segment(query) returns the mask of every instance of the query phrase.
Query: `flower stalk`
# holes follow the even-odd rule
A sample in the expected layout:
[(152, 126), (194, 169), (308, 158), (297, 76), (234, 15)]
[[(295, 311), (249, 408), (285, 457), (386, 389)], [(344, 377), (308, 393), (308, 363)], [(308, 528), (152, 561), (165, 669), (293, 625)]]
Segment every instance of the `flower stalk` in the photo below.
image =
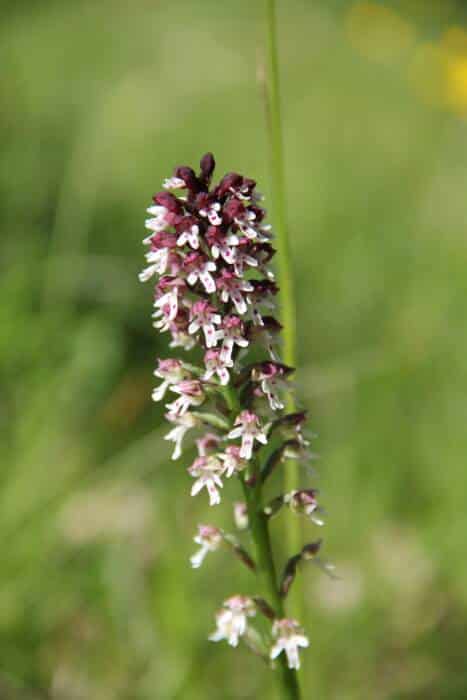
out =
[[(216, 161), (209, 152), (201, 160), (199, 174), (187, 166), (177, 167), (173, 176), (164, 182), (164, 190), (155, 194), (146, 225), (150, 232), (143, 242), (148, 247), (146, 268), (140, 274), (141, 282), (155, 278), (153, 326), (171, 337), (170, 347), (193, 351), (194, 362), (176, 358), (160, 359), (154, 373), (160, 382), (151, 395), (156, 402), (175, 396), (165, 404), (171, 429), (165, 439), (174, 443), (173, 460), (181, 456), (186, 435), (195, 431), (198, 455), (187, 471), (192, 480), (191, 496), (206, 493), (210, 507), (219, 505), (231, 479), (240, 480), (246, 502), (233, 504), (238, 530), (249, 532), (254, 551), (253, 557), (238, 537), (211, 525), (199, 525), (194, 540), (199, 548), (190, 558), (191, 566), (197, 570), (211, 553), (223, 548), (240, 560), (256, 576), (253, 595), (236, 594), (225, 600), (216, 617), (216, 628), (209, 638), (213, 641), (226, 640), (233, 648), (242, 642), (273, 665), (278, 657), (283, 698), (299, 699), (297, 672), (300, 666), (299, 650), (309, 644), (298, 622), (285, 616), (284, 601), (300, 562), (310, 552), (305, 547), (291, 557), (285, 569), (287, 581), (278, 582), (269, 528), (269, 518), (284, 505), (292, 515), (304, 514), (315, 524), (323, 524), (315, 517), (319, 509), (315, 489), (291, 490), (274, 498), (274, 507), (263, 505), (263, 487), (290, 458), (301, 463), (309, 458), (306, 440), (302, 431), (307, 414), (287, 411), (283, 396), (289, 393), (288, 380), (293, 368), (280, 362), (275, 345), (281, 326), (269, 312), (274, 309), (273, 300), (278, 291), (269, 263), (275, 253), (270, 227), (264, 223), (265, 213), (254, 181), (235, 173), (227, 173), (216, 186), (210, 187)], [(259, 614), (267, 618), (267, 630), (255, 626)]]

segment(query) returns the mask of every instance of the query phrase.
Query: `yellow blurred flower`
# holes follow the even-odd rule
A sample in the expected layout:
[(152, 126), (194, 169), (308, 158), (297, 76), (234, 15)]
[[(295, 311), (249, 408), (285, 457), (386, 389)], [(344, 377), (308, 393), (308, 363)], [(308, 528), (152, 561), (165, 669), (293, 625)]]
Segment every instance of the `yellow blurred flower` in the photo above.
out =
[(467, 114), (467, 56), (457, 58), (449, 63), (447, 90), (447, 100), (451, 105), (454, 110), (465, 115)]
[(445, 55), (446, 69), (445, 100), (446, 105), (462, 116), (467, 116), (467, 32), (458, 27), (453, 27), (446, 31), (440, 44)]
[(412, 86), (417, 95), (426, 103), (448, 109), (461, 116), (467, 116), (467, 32), (458, 27), (452, 27), (445, 32), (437, 44), (429, 43), (421, 44), (417, 49), (409, 68), (409, 78)]

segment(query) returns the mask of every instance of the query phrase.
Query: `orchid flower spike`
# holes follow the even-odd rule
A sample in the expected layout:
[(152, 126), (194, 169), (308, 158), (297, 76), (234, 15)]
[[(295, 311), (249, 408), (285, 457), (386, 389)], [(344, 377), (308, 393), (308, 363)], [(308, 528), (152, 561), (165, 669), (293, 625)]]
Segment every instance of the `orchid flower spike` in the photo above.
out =
[[(180, 459), (188, 434), (193, 437), (198, 455), (186, 471), (193, 480), (190, 493), (194, 497), (206, 490), (209, 506), (218, 506), (231, 492), (231, 481), (240, 480), (246, 502), (230, 501), (239, 538), (249, 528), (259, 556), (269, 529), (268, 520), (261, 520), (262, 541), (257, 535), (260, 520), (268, 510), (261, 501), (261, 485), (290, 457), (304, 463), (309, 457), (308, 442), (302, 434), (307, 412), (286, 413), (286, 396), (292, 390), (289, 381), (293, 369), (279, 361), (281, 325), (275, 317), (275, 298), (279, 290), (270, 263), (274, 256), (273, 235), (253, 179), (231, 171), (214, 184), (215, 159), (209, 152), (201, 160), (198, 174), (190, 166), (179, 166), (164, 181), (147, 210), (145, 245), (145, 266), (138, 279), (154, 284), (152, 326), (169, 336), (169, 347), (180, 352), (194, 350), (199, 361), (173, 357), (158, 360), (154, 374), (159, 380), (151, 395), (154, 401), (165, 401), (165, 417), (171, 427), (164, 439), (173, 445), (172, 460)], [(264, 658), (280, 658), (283, 665), (293, 670), (300, 668), (299, 649), (308, 647), (308, 640), (298, 622), (284, 617), (280, 596), (287, 593), (286, 585), (268, 602), (262, 591), (256, 596), (238, 594), (226, 599), (216, 617), (216, 628), (209, 638), (213, 641), (225, 640), (234, 648), (242, 641), (252, 648), (261, 643)], [(199, 547), (190, 558), (191, 567), (199, 569), (207, 555), (223, 546), (254, 572), (259, 568), (237, 537), (213, 525), (199, 525), (194, 541)], [(322, 524), (316, 490), (309, 487), (276, 496), (269, 514), (286, 505), (292, 512), (303, 514), (317, 524)], [(272, 625), (272, 646), (255, 627), (257, 612), (266, 615)], [(295, 575), (299, 559), (304, 561), (303, 551), (290, 557)], [(272, 546), (266, 552), (273, 572)]]

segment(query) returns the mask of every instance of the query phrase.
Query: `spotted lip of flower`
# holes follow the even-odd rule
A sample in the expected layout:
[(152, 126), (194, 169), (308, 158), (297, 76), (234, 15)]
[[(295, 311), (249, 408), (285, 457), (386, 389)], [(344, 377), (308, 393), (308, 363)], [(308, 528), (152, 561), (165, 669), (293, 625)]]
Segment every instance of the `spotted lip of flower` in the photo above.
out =
[(198, 198), (197, 202), (199, 208), (198, 210), (201, 217), (208, 219), (210, 224), (214, 226), (220, 226), (222, 223), (222, 218), (221, 214), (222, 204), (206, 194), (202, 193)]
[(210, 506), (219, 504), (221, 500), (218, 488), (223, 488), (221, 477), (226, 470), (218, 458), (213, 455), (205, 457), (198, 457), (188, 469), (190, 476), (197, 478), (191, 489), (191, 495), (195, 497), (204, 487), (208, 491)]
[(215, 527), (208, 525), (198, 525), (198, 533), (194, 538), (194, 542), (200, 545), (200, 549), (195, 554), (190, 557), (190, 562), (193, 568), (199, 568), (204, 560), (208, 552), (216, 551), (221, 546), (223, 539), (222, 531)]
[(253, 617), (256, 613), (256, 608), (254, 603), (249, 597), (238, 595), (230, 598), (224, 602), (224, 607), (216, 616), (217, 630), (209, 637), (210, 641), (216, 641), (227, 640), (230, 646), (237, 647), (240, 638), (244, 635), (247, 630), (248, 624), (248, 617)]
[(238, 246), (239, 240), (235, 234), (226, 234), (220, 227), (210, 226), (207, 230), (205, 237), (206, 243), (210, 246), (211, 254), (216, 261), (220, 256), (228, 264), (233, 264), (236, 255), (235, 246)]
[(221, 351), (216, 349), (210, 349), (205, 353), (204, 360), (206, 370), (203, 376), (203, 381), (208, 381), (215, 374), (217, 374), (221, 385), (225, 386), (229, 383), (230, 375), (227, 368), (233, 366), (233, 360), (223, 360)]
[(284, 618), (275, 621), (273, 625), (273, 636), (277, 639), (270, 651), (270, 658), (274, 659), (284, 651), (287, 657), (288, 667), (297, 670), (300, 668), (299, 647), (305, 648), (309, 646), (309, 640), (304, 634), (302, 629), (297, 621), (290, 619)]
[(167, 323), (175, 320), (179, 311), (179, 301), (186, 289), (186, 284), (181, 278), (166, 276), (160, 279), (156, 287), (156, 298), (154, 304), (156, 311), (153, 315), (154, 318), (162, 317), (163, 322)]
[(177, 232), (178, 236), (176, 240), (177, 246), (182, 247), (188, 243), (191, 248), (197, 250), (200, 244), (199, 238), (200, 228), (194, 217), (186, 217), (177, 227)]
[(236, 419), (234, 424), (234, 428), (228, 435), (229, 439), (241, 438), (242, 441), (239, 456), (247, 460), (251, 459), (253, 449), (254, 439), (264, 445), (267, 444), (267, 437), (261, 428), (259, 419), (257, 415), (247, 410), (243, 410)]
[(232, 315), (225, 317), (222, 322), (221, 330), (219, 334), (223, 339), (221, 351), (221, 358), (225, 361), (230, 361), (232, 358), (232, 352), (235, 345), (244, 348), (248, 347), (249, 343), (248, 339), (245, 336), (245, 327), (243, 322), (239, 317)]
[(248, 298), (244, 294), (254, 291), (253, 283), (247, 280), (237, 278), (233, 272), (224, 268), (220, 271), (220, 275), (217, 280), (217, 287), (220, 291), (221, 300), (225, 303), (232, 301), (238, 314), (242, 315), (246, 314), (248, 306), (247, 305)]
[(204, 254), (198, 252), (194, 252), (186, 255), (183, 263), (183, 267), (187, 276), (186, 278), (189, 285), (194, 286), (197, 282), (199, 280), (208, 294), (213, 294), (216, 290), (216, 284), (211, 272), (215, 272), (217, 268), (216, 263), (208, 259)]
[(201, 300), (194, 303), (190, 310), (190, 323), (188, 327), (188, 333), (194, 335), (201, 327), (205, 337), (206, 348), (214, 347), (217, 343), (219, 338), (219, 331), (216, 331), (215, 325), (220, 325), (222, 320), (220, 315), (215, 307), (205, 300)]

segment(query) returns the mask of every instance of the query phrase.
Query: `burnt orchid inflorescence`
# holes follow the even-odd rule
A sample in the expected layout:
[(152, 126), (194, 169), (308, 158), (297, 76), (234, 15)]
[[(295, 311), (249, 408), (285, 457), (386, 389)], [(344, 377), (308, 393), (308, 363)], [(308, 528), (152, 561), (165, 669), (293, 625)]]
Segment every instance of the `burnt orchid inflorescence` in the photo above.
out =
[[(266, 223), (255, 181), (232, 172), (224, 176), (216, 186), (210, 187), (215, 164), (212, 153), (202, 157), (198, 176), (190, 167), (177, 167), (173, 176), (163, 182), (164, 191), (155, 194), (146, 224), (149, 234), (145, 239), (147, 267), (139, 274), (142, 282), (156, 276), (154, 326), (171, 337), (170, 348), (202, 349), (202, 366), (179, 359), (160, 359), (154, 373), (161, 381), (151, 395), (156, 402), (171, 394), (174, 398), (166, 404), (166, 417), (172, 428), (165, 438), (174, 444), (173, 459), (179, 459), (187, 432), (196, 432), (197, 457), (188, 468), (192, 497), (206, 490), (210, 506), (219, 505), (225, 481), (237, 477), (242, 485), (246, 502), (234, 502), (234, 520), (239, 530), (250, 529), (256, 552), (254, 560), (236, 538), (211, 525), (200, 525), (194, 539), (199, 548), (191, 558), (192, 567), (199, 567), (208, 553), (226, 546), (251, 569), (259, 574), (261, 589), (256, 596), (234, 595), (226, 600), (216, 617), (217, 627), (210, 640), (225, 640), (234, 647), (242, 637), (254, 650), (273, 659), (280, 655), (289, 669), (299, 669), (298, 649), (309, 644), (298, 622), (285, 616), (283, 603), (300, 563), (309, 559), (316, 561), (321, 541), (311, 542), (287, 561), (281, 580), (276, 577), (267, 521), (284, 506), (295, 514), (302, 514), (318, 525), (322, 524), (316, 490), (310, 489), (282, 494), (263, 504), (263, 485), (278, 465), (290, 459), (306, 460), (309, 456), (303, 430), (305, 412), (284, 413), (283, 394), (291, 389), (287, 384), (293, 369), (281, 363), (276, 347), (281, 326), (272, 314), (277, 287), (269, 264), (274, 254), (271, 229)], [(269, 632), (254, 627), (258, 612), (268, 620)]]

